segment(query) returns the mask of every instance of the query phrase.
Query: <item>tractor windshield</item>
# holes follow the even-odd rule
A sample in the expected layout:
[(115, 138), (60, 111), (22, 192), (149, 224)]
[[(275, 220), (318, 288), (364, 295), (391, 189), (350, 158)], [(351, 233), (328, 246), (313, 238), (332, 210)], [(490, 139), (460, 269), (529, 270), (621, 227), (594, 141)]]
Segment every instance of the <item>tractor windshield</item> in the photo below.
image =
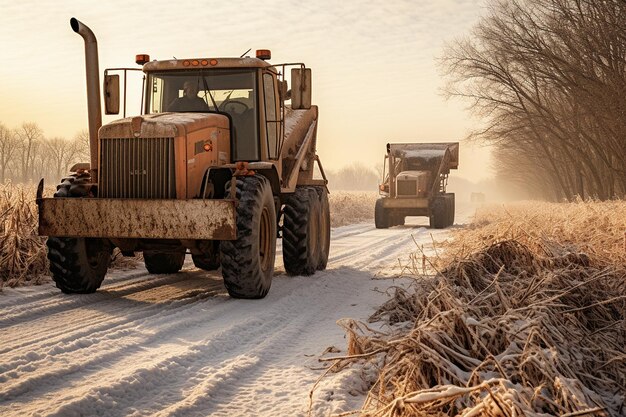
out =
[(258, 139), (256, 101), (256, 70), (244, 69), (212, 69), (207, 70), (173, 71), (153, 72), (148, 75), (147, 113), (151, 114), (167, 112), (225, 112), (231, 116), (235, 136), (233, 140), (235, 160), (259, 160), (259, 143)]
[(255, 108), (255, 72), (251, 70), (214, 69), (201, 71), (172, 71), (149, 74), (149, 82), (148, 113), (177, 112), (223, 111), (236, 114)]

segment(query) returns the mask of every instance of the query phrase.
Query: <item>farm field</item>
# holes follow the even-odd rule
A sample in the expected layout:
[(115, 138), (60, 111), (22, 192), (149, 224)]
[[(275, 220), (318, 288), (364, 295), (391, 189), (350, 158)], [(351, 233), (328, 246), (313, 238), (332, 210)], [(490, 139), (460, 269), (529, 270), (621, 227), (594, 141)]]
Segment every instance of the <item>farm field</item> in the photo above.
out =
[[(47, 277), (26, 277), (21, 283), (42, 284), (2, 288), (0, 303), (0, 415), (297, 415), (328, 416), (364, 409), (373, 415), (411, 415), (416, 412), (442, 413), (478, 410), (486, 414), (503, 405), (519, 411), (540, 410), (542, 402), (531, 398), (532, 387), (544, 386), (545, 403), (569, 412), (589, 410), (600, 415), (619, 415), (624, 406), (624, 293), (626, 250), (624, 238), (626, 211), (622, 202), (557, 204), (531, 203), (480, 207), (459, 205), (456, 225), (446, 230), (428, 230), (426, 218), (409, 218), (407, 225), (375, 230), (371, 219), (376, 193), (331, 193), (333, 224), (329, 269), (310, 277), (287, 277), (282, 266), (279, 242), (276, 274), (268, 298), (255, 301), (229, 299), (218, 274), (197, 270), (189, 258), (180, 274), (149, 276), (140, 259), (111, 270), (98, 293), (81, 296), (63, 296)], [(566, 361), (566, 357), (587, 357), (585, 364)], [(537, 371), (547, 363), (555, 364), (548, 372)], [(21, 219), (28, 219), (28, 210), (22, 207)], [(485, 348), (493, 355), (493, 362), (485, 356)], [(27, 235), (17, 241), (32, 242)]]
[(114, 9), (104, 3), (61, 0), (51, 3), (7, 2), (0, 15), (0, 45), (7, 58), (0, 68), (5, 85), (0, 100), (0, 417), (203, 417), (207, 416), (288, 417), (626, 417), (626, 0), (471, 0), (375, 2), (215, 2), (211, 4), (140, 0)]

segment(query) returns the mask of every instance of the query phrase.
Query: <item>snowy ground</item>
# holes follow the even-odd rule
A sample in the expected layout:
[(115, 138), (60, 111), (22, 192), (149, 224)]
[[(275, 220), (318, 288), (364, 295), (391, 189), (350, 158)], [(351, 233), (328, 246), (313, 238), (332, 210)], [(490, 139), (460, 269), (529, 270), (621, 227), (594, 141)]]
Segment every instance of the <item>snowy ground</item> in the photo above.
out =
[[(287, 277), (278, 253), (276, 272), (269, 295), (261, 301), (229, 299), (218, 274), (197, 270), (189, 260), (180, 274), (151, 276), (142, 268), (130, 271), (113, 270), (108, 274), (101, 289), (95, 295), (65, 296), (50, 284), (13, 290), (5, 288), (0, 295), (0, 416), (296, 416), (307, 416), (310, 390), (324, 371), (318, 359), (328, 347), (341, 350), (324, 356), (345, 355), (346, 343), (343, 330), (335, 323), (342, 318), (366, 319), (386, 298), (384, 291), (392, 285), (403, 285), (403, 279), (379, 279), (399, 274), (401, 262), (415, 249), (415, 241), (427, 247), (435, 240), (444, 240), (450, 231), (424, 229), (425, 218), (413, 218), (406, 226), (377, 231), (372, 224), (354, 225), (333, 229), (328, 269), (311, 277)], [(327, 377), (314, 392), (312, 416), (324, 416), (358, 408), (363, 399), (363, 384), (357, 371), (347, 371)], [(471, 210), (456, 214), (461, 223), (468, 220)]]

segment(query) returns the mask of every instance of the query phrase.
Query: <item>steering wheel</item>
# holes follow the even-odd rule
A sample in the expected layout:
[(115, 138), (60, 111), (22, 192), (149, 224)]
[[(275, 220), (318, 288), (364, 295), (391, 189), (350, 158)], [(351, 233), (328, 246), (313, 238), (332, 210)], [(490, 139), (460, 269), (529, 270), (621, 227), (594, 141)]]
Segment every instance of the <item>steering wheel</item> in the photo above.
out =
[[(230, 112), (238, 114), (241, 114), (248, 110), (249, 108), (245, 103), (237, 100), (230, 100), (223, 104), (223, 107), (224, 111)], [(228, 107), (232, 105), (236, 105), (231, 107), (231, 111), (228, 111)], [(237, 111), (238, 108), (241, 111)]]

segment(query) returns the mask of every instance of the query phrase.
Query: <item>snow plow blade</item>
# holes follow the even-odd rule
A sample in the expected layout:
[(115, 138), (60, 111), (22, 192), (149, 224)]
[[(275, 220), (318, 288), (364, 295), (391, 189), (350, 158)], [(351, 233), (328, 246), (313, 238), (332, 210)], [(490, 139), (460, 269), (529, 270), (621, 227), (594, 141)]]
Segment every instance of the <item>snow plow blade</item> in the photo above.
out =
[(127, 199), (89, 198), (38, 198), (39, 222), (38, 234), (43, 236), (66, 237), (168, 239), (236, 240), (235, 200), (227, 200)]

